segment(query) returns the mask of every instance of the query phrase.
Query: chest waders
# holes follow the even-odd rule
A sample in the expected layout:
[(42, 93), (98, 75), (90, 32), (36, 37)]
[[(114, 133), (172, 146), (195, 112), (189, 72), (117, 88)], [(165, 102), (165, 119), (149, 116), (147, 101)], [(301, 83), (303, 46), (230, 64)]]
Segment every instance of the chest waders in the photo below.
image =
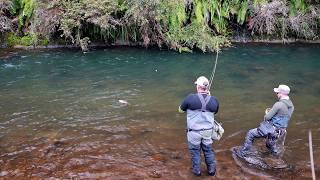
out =
[(206, 99), (201, 95), (203, 94), (198, 93), (197, 95), (201, 103), (201, 108), (194, 110), (187, 109), (187, 136), (188, 142), (189, 142), (195, 145), (199, 145), (202, 141), (202, 143), (207, 145), (212, 143), (213, 142), (211, 138), (214, 126), (214, 122), (213, 124), (214, 119), (213, 112), (206, 110), (206, 107), (209, 102), (211, 98), (211, 96), (207, 95)]
[(216, 171), (215, 157), (212, 147), (213, 140), (212, 142), (213, 121), (214, 117), (213, 116), (213, 112), (207, 111), (206, 107), (212, 97), (208, 94), (205, 99), (202, 94), (198, 93), (197, 95), (201, 103), (201, 109), (191, 110), (189, 109), (187, 112), (188, 122), (187, 120), (188, 126), (187, 132), (188, 148), (191, 156), (192, 164), (192, 171), (195, 175), (199, 176), (201, 173), (201, 150), (204, 156), (207, 167), (208, 174), (214, 175)]
[[(207, 97), (205, 98), (201, 95), (203, 94), (198, 93), (197, 95), (201, 103), (201, 109), (192, 110), (188, 110), (187, 114), (188, 113), (194, 115), (192, 116), (187, 117), (188, 125), (187, 131), (195, 131), (197, 132), (202, 131), (209, 130), (213, 129), (214, 126), (213, 121), (214, 117), (212, 112), (208, 111), (206, 108), (211, 98), (211, 96), (207, 95)], [(195, 125), (199, 124), (202, 125), (201, 127)]]

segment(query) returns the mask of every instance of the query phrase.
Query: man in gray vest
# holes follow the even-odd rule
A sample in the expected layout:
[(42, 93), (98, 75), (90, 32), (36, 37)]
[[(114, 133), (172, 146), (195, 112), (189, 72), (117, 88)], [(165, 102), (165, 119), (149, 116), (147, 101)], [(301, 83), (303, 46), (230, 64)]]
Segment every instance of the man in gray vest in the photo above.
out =
[(189, 151), (191, 155), (192, 165), (192, 171), (194, 175), (199, 176), (202, 174), (200, 169), (201, 163), (201, 150), (203, 151), (207, 167), (207, 171), (208, 175), (213, 176), (215, 175), (216, 171), (215, 156), (212, 147), (212, 135), (214, 124), (214, 114), (218, 113), (219, 105), (218, 100), (213, 96), (211, 96), (208, 88), (209, 82), (207, 78), (202, 76), (195, 81), (197, 93), (193, 94), (189, 94), (183, 101), (179, 108), (179, 112), (187, 112), (187, 135), (188, 145)]
[[(279, 87), (273, 89), (279, 101), (276, 102), (270, 110), (266, 110), (266, 113), (264, 117), (264, 123), (261, 123), (259, 127), (252, 129), (247, 133), (243, 147), (238, 151), (237, 155), (242, 156), (246, 156), (246, 155), (252, 146), (253, 142), (255, 138), (267, 138), (266, 143), (266, 147), (270, 150), (273, 155), (279, 155), (279, 148), (275, 146), (278, 139), (281, 135), (286, 134), (286, 128), (288, 127), (288, 123), (291, 117), (294, 110), (294, 106), (292, 102), (289, 97), (290, 89), (287, 85), (279, 85)], [(267, 126), (263, 125), (267, 122)]]

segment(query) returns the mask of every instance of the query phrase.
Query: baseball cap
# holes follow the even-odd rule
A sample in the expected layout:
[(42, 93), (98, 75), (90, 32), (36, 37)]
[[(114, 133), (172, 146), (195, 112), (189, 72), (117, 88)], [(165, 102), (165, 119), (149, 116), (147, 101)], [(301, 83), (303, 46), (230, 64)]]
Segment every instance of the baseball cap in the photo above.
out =
[(203, 88), (207, 88), (209, 84), (209, 80), (205, 77), (203, 76), (199, 76), (201, 77), (198, 77), (194, 84), (195, 84)]
[(290, 88), (286, 85), (279, 85), (278, 88), (274, 88), (274, 92), (283, 94), (288, 95), (290, 92)]

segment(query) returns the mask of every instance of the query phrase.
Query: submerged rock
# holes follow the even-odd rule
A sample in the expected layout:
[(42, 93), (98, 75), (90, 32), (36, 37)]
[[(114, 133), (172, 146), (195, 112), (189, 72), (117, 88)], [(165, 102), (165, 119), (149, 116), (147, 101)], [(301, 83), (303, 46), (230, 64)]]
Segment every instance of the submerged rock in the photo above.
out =
[(258, 168), (265, 169), (285, 169), (291, 167), (286, 163), (287, 162), (279, 157), (272, 156), (271, 154), (264, 154), (258, 151), (251, 151), (247, 153), (244, 155), (239, 152), (239, 151), (241, 147), (234, 147), (233, 149), (232, 147), (233, 158), (237, 158), (241, 160), (242, 160), (244, 166), (247, 162), (248, 165), (252, 165)]

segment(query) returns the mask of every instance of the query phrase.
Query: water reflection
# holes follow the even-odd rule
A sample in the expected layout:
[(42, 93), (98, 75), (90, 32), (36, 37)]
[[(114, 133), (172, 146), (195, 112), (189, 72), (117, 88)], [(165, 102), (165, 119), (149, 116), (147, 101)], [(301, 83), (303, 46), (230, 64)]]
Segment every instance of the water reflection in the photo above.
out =
[[(198, 75), (209, 75), (214, 59), (212, 54), (181, 54), (173, 52), (126, 48), (116, 49), (97, 50), (87, 54), (70, 50), (45, 50), (30, 52), (15, 52), (0, 62), (0, 176), (7, 178), (94, 178), (123, 179), (154, 178), (161, 177), (166, 179), (185, 178), (192, 178), (190, 171), (190, 160), (187, 149), (185, 133), (185, 116), (177, 113), (177, 108), (183, 97), (194, 90), (193, 82)], [(320, 161), (319, 153), (320, 127), (317, 121), (320, 113), (320, 99), (319, 54), (317, 45), (309, 46), (297, 45), (293, 46), (267, 45), (261, 46), (239, 45), (221, 53), (212, 92), (219, 98), (221, 104), (218, 120), (222, 121), (226, 131), (222, 140), (214, 143), (218, 164), (218, 178), (227, 179), (232, 176), (238, 179), (263, 177), (282, 178), (310, 178), (307, 133), (309, 129), (313, 130), (315, 162), (318, 174)], [(257, 126), (263, 115), (264, 109), (272, 105), (275, 100), (272, 88), (277, 86), (279, 82), (288, 84), (292, 89), (292, 96), (296, 109), (288, 130), (285, 159), (296, 168), (285, 172), (253, 170), (245, 171), (237, 165), (231, 155), (230, 149), (242, 143), (247, 130)], [(126, 107), (118, 101), (125, 100), (130, 104)]]

